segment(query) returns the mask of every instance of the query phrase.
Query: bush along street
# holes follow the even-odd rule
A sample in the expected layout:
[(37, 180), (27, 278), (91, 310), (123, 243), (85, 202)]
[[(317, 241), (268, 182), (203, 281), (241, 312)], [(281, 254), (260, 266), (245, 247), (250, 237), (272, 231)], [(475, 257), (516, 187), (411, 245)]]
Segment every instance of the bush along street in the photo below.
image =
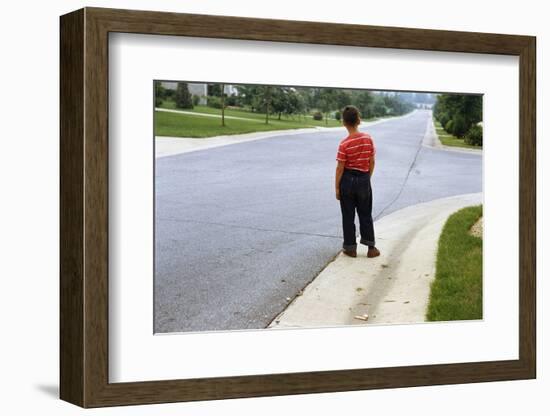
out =
[(483, 143), (482, 110), (482, 95), (444, 94), (438, 94), (433, 110), (433, 113), (437, 132), (443, 145), (451, 146), (477, 148), (481, 148)]

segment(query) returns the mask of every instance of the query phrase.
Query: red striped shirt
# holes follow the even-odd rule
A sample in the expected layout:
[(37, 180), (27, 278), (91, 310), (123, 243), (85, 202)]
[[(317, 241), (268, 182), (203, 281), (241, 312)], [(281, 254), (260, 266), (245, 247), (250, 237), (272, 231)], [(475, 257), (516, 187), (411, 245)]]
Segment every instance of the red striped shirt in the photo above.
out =
[(354, 133), (342, 140), (339, 146), (336, 161), (345, 162), (345, 168), (368, 172), (370, 167), (370, 160), (375, 154), (375, 148), (371, 136), (366, 133), (358, 132), (359, 133)]

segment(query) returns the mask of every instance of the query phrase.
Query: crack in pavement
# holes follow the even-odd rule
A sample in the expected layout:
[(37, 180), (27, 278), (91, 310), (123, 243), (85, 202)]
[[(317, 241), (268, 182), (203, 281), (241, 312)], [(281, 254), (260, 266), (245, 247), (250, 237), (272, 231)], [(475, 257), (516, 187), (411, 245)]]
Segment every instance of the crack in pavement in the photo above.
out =
[(402, 194), (407, 183), (411, 172), (416, 163), (419, 154), (422, 149), (423, 136), (422, 136), (418, 145), (418, 148), (413, 159), (411, 164), (408, 169), (405, 177), (395, 198), (390, 201), (373, 219), (375, 221), (381, 218), (385, 211), (389, 208), (399, 199)]

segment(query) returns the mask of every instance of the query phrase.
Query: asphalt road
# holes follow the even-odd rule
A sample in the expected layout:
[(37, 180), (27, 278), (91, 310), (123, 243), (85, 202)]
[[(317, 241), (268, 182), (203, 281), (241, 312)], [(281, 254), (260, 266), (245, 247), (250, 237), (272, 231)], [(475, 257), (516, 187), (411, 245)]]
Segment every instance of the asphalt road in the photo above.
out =
[[(342, 247), (340, 210), (333, 189), (336, 149), (345, 132), (333, 131), (286, 136), (283, 132), (277, 137), (160, 158), (156, 159), (155, 184), (155, 332), (172, 332), (253, 329), (264, 328), (335, 256)], [(409, 116), (368, 127), (377, 148), (377, 163), (373, 179), (374, 217), (378, 218), (403, 207), (448, 196), (482, 191), (482, 155), (446, 151), (421, 146), (430, 112), (418, 111)]]

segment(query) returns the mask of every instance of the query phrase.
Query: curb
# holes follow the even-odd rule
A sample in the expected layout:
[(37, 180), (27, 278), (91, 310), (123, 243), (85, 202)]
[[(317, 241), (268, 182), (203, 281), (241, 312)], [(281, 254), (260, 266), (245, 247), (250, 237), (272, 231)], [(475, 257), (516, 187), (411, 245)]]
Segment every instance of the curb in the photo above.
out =
[(440, 140), (436, 132), (434, 123), (432, 117), (428, 117), (428, 121), (425, 135), (422, 142), (423, 146), (427, 147), (436, 148), (434, 149), (462, 153), (483, 155), (483, 149), (472, 149), (455, 147), (443, 145)]
[[(443, 227), (448, 217), (461, 208), (482, 203), (482, 193), (475, 193), (439, 199), (405, 208), (387, 215), (375, 223), (381, 256), (371, 259), (366, 258), (366, 248), (358, 245), (358, 258), (352, 258), (339, 254), (271, 323), (268, 328), (291, 328), (424, 322), (431, 284), (435, 275), (435, 264), (438, 241)], [(366, 315), (368, 320), (356, 319)]]
[[(191, 138), (181, 137), (155, 136), (155, 158), (159, 158), (169, 156), (197, 151), (223, 146), (240, 143), (271, 138), (275, 137), (317, 132), (342, 131), (342, 137), (346, 136), (343, 125), (338, 127), (318, 127), (270, 131), (266, 132), (258, 132), (235, 135), (230, 135), (218, 136), (207, 138)], [(391, 121), (410, 116), (415, 111), (401, 116), (363, 122), (361, 129), (389, 121)]]

